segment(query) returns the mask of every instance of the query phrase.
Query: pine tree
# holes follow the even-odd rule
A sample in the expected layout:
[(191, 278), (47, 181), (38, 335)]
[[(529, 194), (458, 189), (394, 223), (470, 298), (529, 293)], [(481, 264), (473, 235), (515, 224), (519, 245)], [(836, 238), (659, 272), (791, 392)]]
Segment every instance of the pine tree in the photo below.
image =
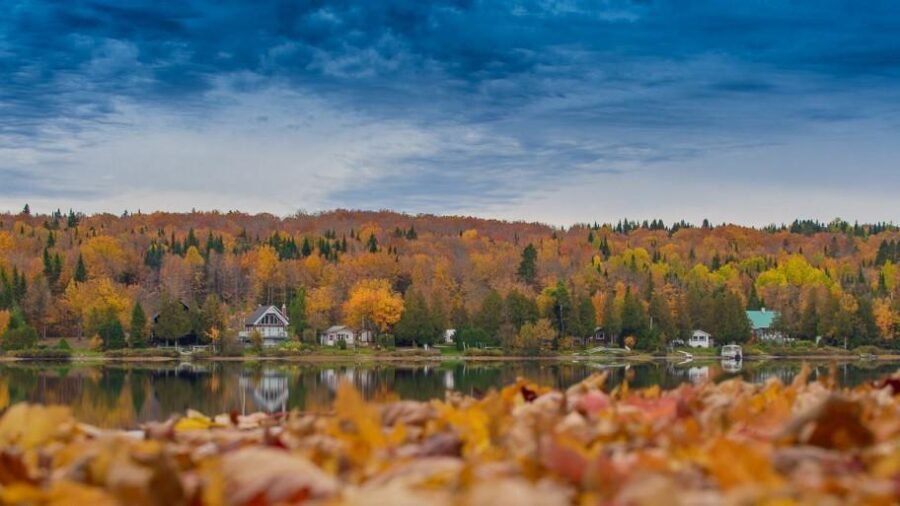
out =
[(125, 333), (122, 324), (114, 314), (111, 313), (106, 315), (97, 327), (97, 333), (100, 337), (102, 342), (102, 346), (104, 350), (115, 350), (124, 348), (127, 346)]
[(406, 292), (404, 311), (401, 318), (394, 328), (394, 334), (398, 345), (407, 346), (434, 343), (437, 332), (433, 326), (433, 322), (425, 298), (417, 290), (413, 289)]
[(517, 272), (518, 278), (524, 283), (533, 287), (536, 284), (537, 272), (536, 262), (537, 258), (537, 252), (533, 244), (529, 243), (522, 252), (521, 259)]
[(625, 336), (633, 336), (638, 339), (639, 344), (641, 339), (647, 329), (647, 316), (640, 298), (631, 291), (629, 286), (626, 291), (623, 301), (621, 317), (622, 333)]
[(517, 290), (513, 290), (508, 293), (505, 301), (507, 322), (513, 326), (516, 330), (520, 329), (525, 323), (535, 323), (539, 317), (537, 303), (532, 299)]
[(79, 283), (87, 281), (88, 275), (87, 270), (85, 264), (81, 255), (79, 255), (74, 274), (74, 280)]
[(370, 253), (377, 253), (378, 251), (378, 242), (373, 232), (369, 237), (368, 242), (368, 249)]
[(488, 293), (484, 300), (480, 309), (474, 319), (475, 326), (485, 332), (490, 343), (495, 344), (499, 343), (499, 331), (503, 321), (503, 299), (497, 291), (492, 289)]
[(306, 303), (307, 295), (306, 288), (301, 285), (296, 291), (288, 308), (288, 317), (290, 321), (290, 327), (294, 336), (299, 339), (302, 337), (303, 330), (307, 327), (306, 320)]
[(131, 315), (129, 334), (130, 347), (135, 348), (142, 348), (146, 346), (147, 342), (147, 330), (148, 320), (143, 308), (139, 301), (134, 304)]

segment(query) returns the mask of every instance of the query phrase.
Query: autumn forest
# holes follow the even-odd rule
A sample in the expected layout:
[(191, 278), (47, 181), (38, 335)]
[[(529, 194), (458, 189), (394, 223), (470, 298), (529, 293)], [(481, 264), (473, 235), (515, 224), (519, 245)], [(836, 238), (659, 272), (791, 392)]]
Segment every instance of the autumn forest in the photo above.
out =
[[(447, 328), (456, 329), (460, 344), (532, 351), (567, 349), (601, 328), (614, 340), (645, 350), (660, 350), (674, 339), (686, 339), (694, 329), (704, 329), (721, 340), (743, 343), (752, 339), (744, 310), (765, 308), (779, 313), (775, 326), (792, 338), (855, 346), (866, 344), (894, 347), (900, 325), (900, 232), (895, 225), (804, 221), (763, 228), (662, 221), (587, 223), (564, 229), (541, 224), (387, 212), (337, 211), (287, 217), (212, 212), (103, 214), (87, 216), (71, 211), (40, 215), (28, 211), (0, 216), (0, 331), (5, 349), (32, 346), (45, 337), (96, 340), (99, 347), (146, 346), (161, 338), (191, 333), (202, 343), (233, 338), (248, 313), (262, 303), (286, 307), (296, 341), (315, 344), (319, 332), (334, 324), (370, 330), (400, 346), (434, 344)], [(152, 319), (185, 306), (189, 309), (183, 323)]]

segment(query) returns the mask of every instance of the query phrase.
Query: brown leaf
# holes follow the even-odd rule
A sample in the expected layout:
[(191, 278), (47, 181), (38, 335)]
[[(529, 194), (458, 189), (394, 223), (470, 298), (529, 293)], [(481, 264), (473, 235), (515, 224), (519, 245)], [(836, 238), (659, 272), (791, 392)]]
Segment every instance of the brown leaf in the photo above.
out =
[(381, 423), (386, 426), (392, 426), (398, 423), (402, 423), (406, 425), (422, 425), (434, 416), (434, 411), (430, 404), (424, 402), (408, 401), (401, 401), (388, 404), (381, 408)]
[(805, 412), (793, 418), (782, 430), (780, 436), (818, 447), (844, 450), (852, 448), (867, 447), (874, 442), (874, 433), (862, 422), (862, 406), (856, 401), (850, 400), (835, 394), (831, 394), (822, 401)]
[(533, 401), (538, 398), (538, 394), (534, 391), (523, 385), (521, 388), (521, 393), (524, 400), (529, 403)]
[(327, 498), (335, 494), (338, 488), (335, 479), (304, 458), (279, 450), (261, 447), (247, 447), (226, 455), (222, 458), (221, 469), (226, 485), (226, 500), (229, 505), (271, 504), (301, 500), (306, 498), (321, 499)]
[(50, 441), (55, 437), (62, 435), (68, 430), (74, 428), (74, 421), (68, 408), (60, 406), (43, 406), (21, 403), (13, 406), (5, 413), (0, 421), (0, 447), (17, 446), (26, 450), (35, 448)]

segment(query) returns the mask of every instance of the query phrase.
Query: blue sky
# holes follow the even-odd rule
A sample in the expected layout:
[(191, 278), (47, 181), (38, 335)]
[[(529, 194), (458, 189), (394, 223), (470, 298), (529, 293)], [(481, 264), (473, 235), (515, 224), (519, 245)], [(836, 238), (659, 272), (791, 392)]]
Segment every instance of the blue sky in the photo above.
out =
[(803, 217), (900, 221), (900, 3), (892, 1), (504, 1), (184, 1), (0, 1), (0, 191), (0, 209), (19, 210), (25, 201), (38, 210), (72, 207), (86, 211), (230, 209), (281, 214), (338, 207), (478, 215), (566, 224), (622, 217), (730, 221), (760, 225)]

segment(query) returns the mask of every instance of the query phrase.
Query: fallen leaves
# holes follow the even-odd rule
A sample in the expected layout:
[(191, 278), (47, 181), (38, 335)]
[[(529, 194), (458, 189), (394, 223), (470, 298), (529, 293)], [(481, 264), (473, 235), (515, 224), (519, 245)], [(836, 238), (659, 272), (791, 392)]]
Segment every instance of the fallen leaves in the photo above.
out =
[(809, 382), (805, 376), (787, 385), (775, 380), (757, 386), (737, 380), (683, 386), (673, 390), (620, 388), (606, 392), (604, 375), (595, 375), (561, 393), (523, 380), (475, 398), (449, 392), (444, 400), (367, 402), (349, 383), (340, 386), (332, 413), (282, 416), (226, 414), (212, 417), (193, 411), (162, 423), (148, 424), (141, 433), (102, 430), (76, 423), (66, 408), (20, 404), (9, 408), (0, 420), (0, 503), (26, 505), (105, 504), (238, 506), (275, 504), (518, 505), (613, 504), (895, 504), (900, 491), (900, 396), (895, 395), (896, 377), (853, 389), (838, 389), (833, 382)]

